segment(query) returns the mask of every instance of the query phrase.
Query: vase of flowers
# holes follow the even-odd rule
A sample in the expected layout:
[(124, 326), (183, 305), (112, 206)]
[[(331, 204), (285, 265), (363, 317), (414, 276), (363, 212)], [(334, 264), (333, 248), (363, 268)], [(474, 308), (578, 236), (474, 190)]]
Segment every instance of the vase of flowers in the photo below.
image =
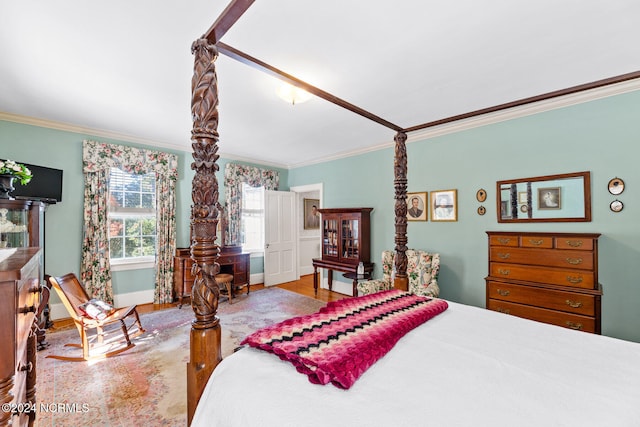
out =
[(13, 181), (17, 179), (23, 186), (29, 183), (33, 177), (31, 172), (25, 165), (17, 163), (11, 160), (0, 160), (0, 198), (7, 199), (12, 199), (10, 193), (15, 189), (13, 186)]

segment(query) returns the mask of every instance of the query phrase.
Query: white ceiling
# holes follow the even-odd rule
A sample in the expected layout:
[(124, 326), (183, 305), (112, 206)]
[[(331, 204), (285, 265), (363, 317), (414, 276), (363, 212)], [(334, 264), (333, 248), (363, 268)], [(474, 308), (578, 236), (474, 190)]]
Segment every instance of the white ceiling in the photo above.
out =
[[(399, 1), (355, 0), (257, 0), (223, 38), (223, 42), (404, 128), (523, 98), (640, 70), (640, 2), (636, 0), (405, 0)], [(190, 50), (191, 43), (206, 32), (227, 5), (228, 0), (113, 0), (107, 1), (67, 0), (0, 0), (0, 112), (72, 125), (162, 147), (190, 149), (190, 108), (193, 59)], [(225, 156), (290, 167), (389, 144), (396, 132), (316, 97), (304, 104), (288, 105), (274, 95), (279, 80), (220, 54), (217, 64), (220, 99), (220, 153)]]

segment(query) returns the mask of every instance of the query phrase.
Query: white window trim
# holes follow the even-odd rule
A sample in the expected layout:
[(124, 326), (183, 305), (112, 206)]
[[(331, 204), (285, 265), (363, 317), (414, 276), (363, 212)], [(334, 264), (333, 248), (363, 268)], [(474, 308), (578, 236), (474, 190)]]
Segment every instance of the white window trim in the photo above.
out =
[(120, 259), (115, 259), (110, 261), (111, 269), (113, 271), (121, 271), (141, 269), (154, 269), (156, 264), (155, 260), (155, 256), (145, 256), (143, 257), (130, 258)]

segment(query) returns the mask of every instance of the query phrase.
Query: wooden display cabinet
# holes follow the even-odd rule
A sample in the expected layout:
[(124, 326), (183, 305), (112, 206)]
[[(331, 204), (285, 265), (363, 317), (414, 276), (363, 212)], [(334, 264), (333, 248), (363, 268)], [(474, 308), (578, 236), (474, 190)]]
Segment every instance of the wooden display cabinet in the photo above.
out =
[[(313, 259), (314, 275), (314, 290), (317, 294), (318, 283), (317, 268), (324, 268), (328, 270), (328, 279), (329, 289), (332, 290), (332, 274), (333, 270), (349, 273), (356, 273), (360, 262), (364, 263), (365, 273), (370, 273), (373, 269), (373, 265), (370, 261), (370, 213), (374, 208), (333, 208), (329, 209), (319, 209), (321, 216), (321, 232), (322, 241), (321, 258)], [(358, 295), (355, 284), (353, 290), (353, 296)]]

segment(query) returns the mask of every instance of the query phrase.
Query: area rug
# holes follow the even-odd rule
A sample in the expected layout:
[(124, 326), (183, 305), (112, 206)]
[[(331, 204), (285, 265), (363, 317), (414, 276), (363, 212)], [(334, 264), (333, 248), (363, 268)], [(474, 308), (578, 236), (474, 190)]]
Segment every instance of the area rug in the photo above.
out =
[[(81, 350), (63, 346), (67, 342), (78, 342), (78, 331), (74, 328), (47, 333), (48, 348), (38, 353), (37, 376), (37, 426), (87, 426), (91, 425), (110, 426), (186, 426), (186, 364), (189, 359), (189, 334), (193, 313), (189, 305), (181, 309), (173, 308), (141, 315), (141, 322), (147, 332), (134, 340), (135, 347), (112, 358), (88, 362), (70, 362), (45, 357), (50, 354), (77, 356)], [(278, 288), (269, 288), (238, 296), (231, 305), (222, 300), (218, 310), (222, 328), (222, 357), (230, 356), (244, 337), (256, 330), (282, 321), (290, 317), (313, 313), (323, 306), (323, 302)]]

